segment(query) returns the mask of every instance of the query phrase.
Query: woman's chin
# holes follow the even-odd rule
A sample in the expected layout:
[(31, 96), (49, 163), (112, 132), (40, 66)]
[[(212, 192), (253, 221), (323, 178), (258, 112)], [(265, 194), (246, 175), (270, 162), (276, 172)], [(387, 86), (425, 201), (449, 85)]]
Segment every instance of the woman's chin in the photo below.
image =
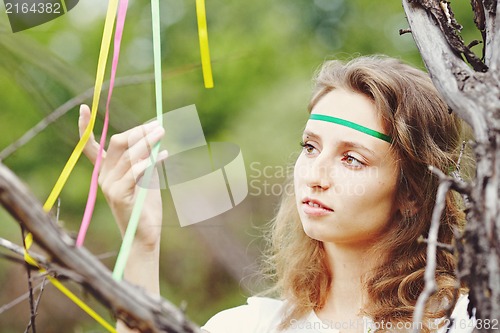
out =
[(328, 234), (324, 231), (326, 230), (321, 230), (321, 226), (316, 225), (309, 223), (302, 223), (303, 229), (305, 234), (310, 238), (319, 241), (324, 242), (329, 237), (324, 237)]

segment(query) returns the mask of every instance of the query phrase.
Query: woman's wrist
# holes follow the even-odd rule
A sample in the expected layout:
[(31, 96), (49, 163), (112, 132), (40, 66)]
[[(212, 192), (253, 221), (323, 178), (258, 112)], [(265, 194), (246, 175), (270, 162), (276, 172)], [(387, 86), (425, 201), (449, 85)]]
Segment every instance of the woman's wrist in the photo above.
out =
[(134, 241), (124, 273), (124, 278), (128, 281), (142, 287), (152, 293), (159, 294), (159, 267), (160, 245), (158, 241), (154, 247), (150, 244), (146, 245), (136, 241)]
[[(140, 218), (140, 222), (134, 237), (134, 245), (138, 250), (146, 253), (154, 251), (159, 245), (161, 236), (162, 224), (162, 216), (157, 214), (156, 215), (144, 214)], [(122, 239), (124, 237), (129, 222), (130, 216), (119, 216), (113, 212), (116, 220), (117, 220)]]

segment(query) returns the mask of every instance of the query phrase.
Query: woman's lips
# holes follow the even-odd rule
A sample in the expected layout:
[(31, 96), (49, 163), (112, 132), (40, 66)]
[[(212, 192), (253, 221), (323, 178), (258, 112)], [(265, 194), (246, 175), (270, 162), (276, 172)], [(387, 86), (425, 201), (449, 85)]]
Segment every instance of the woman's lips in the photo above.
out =
[(321, 202), (317, 200), (308, 198), (305, 198), (302, 202), (302, 208), (305, 214), (312, 216), (322, 216), (327, 215), (333, 212), (333, 209), (332, 209)]

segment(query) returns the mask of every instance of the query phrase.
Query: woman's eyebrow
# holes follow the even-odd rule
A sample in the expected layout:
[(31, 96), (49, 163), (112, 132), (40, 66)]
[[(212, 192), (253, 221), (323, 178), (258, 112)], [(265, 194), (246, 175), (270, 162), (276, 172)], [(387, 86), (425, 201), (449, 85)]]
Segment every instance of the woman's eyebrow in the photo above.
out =
[(359, 143), (351, 141), (340, 141), (339, 144), (344, 147), (354, 148), (366, 151), (367, 152), (373, 156), (377, 156), (375, 152), (374, 151)]
[(304, 130), (303, 135), (305, 137), (311, 138), (314, 139), (320, 139), (320, 136), (313, 132), (309, 130)]

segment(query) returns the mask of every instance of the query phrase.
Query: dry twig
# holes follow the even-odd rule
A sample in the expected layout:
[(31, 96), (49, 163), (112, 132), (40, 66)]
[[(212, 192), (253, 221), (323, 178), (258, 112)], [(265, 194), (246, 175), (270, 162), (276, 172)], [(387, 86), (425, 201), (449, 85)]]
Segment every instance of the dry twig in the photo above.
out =
[[(29, 290), (28, 293), (29, 293), (30, 315), (30, 320), (25, 330), (25, 333), (27, 333), (31, 327), (33, 333), (36, 333), (36, 327), (35, 322), (36, 312), (34, 302), (33, 289), (31, 275), (31, 269), (30, 264), (26, 262), (25, 265), (27, 273), (28, 286)], [(24, 227), (21, 227), (21, 233), (23, 241), (23, 245), (25, 249), (27, 248), (25, 240), (25, 232)]]
[(438, 188), (436, 198), (436, 203), (433, 212), (428, 236), (427, 257), (424, 279), (425, 283), (424, 289), (418, 297), (413, 316), (413, 333), (419, 332), (422, 323), (425, 307), (428, 300), (437, 289), (437, 285), (435, 277), (436, 269), (436, 260), (438, 236), (441, 216), (444, 210), (446, 196), (452, 185), (451, 180), (447, 177), (439, 170), (431, 166), (429, 166), (430, 171), (438, 175), (442, 180)]
[[(2, 314), (17, 305), (29, 298), (29, 292), (26, 292), (26, 293), (16, 298), (10, 302), (1, 306), (0, 309), (0, 314)], [(42, 282), (35, 286), (34, 288), (35, 292), (38, 289), (43, 290), (48, 281), (44, 278)]]
[[(47, 277), (44, 277), (42, 283), (38, 286), (40, 286), (40, 290), (37, 298), (34, 304), (34, 311), (35, 315), (36, 315), (38, 311), (38, 307), (40, 303), (41, 298), (43, 294), (44, 288), (45, 286), (48, 282), (46, 278)], [(33, 332), (35, 331), (34, 326), (34, 319), (36, 318), (32, 318), (28, 324), (27, 329), (26, 327), (25, 333), (27, 333), (30, 326), (31, 325), (33, 325)]]

